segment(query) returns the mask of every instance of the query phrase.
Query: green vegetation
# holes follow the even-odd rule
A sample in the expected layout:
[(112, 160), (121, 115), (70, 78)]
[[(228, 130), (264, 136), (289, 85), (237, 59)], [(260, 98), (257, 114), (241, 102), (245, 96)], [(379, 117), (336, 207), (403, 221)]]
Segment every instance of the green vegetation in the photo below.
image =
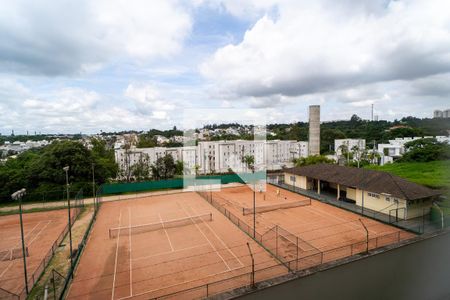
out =
[(254, 172), (255, 166), (254, 167), (255, 161), (255, 159), (253, 155), (246, 155), (242, 157), (242, 162), (246, 165), (247, 171), (249, 170), (253, 172)]
[(92, 163), (95, 167), (95, 177), (97, 184), (105, 183), (109, 178), (115, 177), (117, 172), (117, 166), (114, 160), (114, 151), (106, 149), (105, 142), (94, 139), (92, 151), (88, 149), (79, 142), (73, 141), (56, 141), (49, 145), (40, 149), (27, 151), (21, 154), (15, 159), (9, 159), (5, 164), (0, 166), (0, 203), (10, 201), (10, 195), (17, 190), (21, 188), (27, 188), (27, 194), (43, 195), (46, 193), (47, 200), (56, 200), (61, 199), (66, 182), (65, 173), (62, 168), (65, 166), (70, 166), (69, 175), (69, 180), (71, 184), (71, 190), (74, 191), (83, 188), (88, 191), (92, 191)]
[[(62, 205), (58, 205), (60, 206), (52, 206), (42, 207), (38, 207), (27, 209), (23, 209), (22, 212), (23, 214), (39, 212), (50, 211), (64, 209), (66, 208)], [(0, 210), (0, 216), (4, 216), (9, 215), (19, 214), (19, 209), (13, 209), (9, 210), (4, 210), (6, 211)]]
[(303, 158), (294, 159), (294, 163), (296, 167), (298, 167), (317, 164), (323, 163), (330, 164), (333, 164), (335, 160), (329, 159), (325, 156), (319, 155), (313, 155), (315, 156), (310, 156), (305, 158), (301, 157)]
[(450, 160), (450, 145), (446, 143), (439, 143), (436, 139), (432, 138), (427, 138), (410, 142), (405, 144), (405, 148), (406, 152), (403, 156), (398, 162), (425, 162), (443, 160)]
[(154, 165), (151, 166), (151, 170), (153, 179), (155, 180), (168, 179), (172, 178), (176, 175), (181, 175), (183, 170), (183, 162), (179, 161), (175, 162), (171, 154), (166, 154), (166, 155), (157, 159)]
[(406, 179), (432, 188), (450, 190), (450, 159), (445, 161), (419, 162), (411, 162), (388, 164), (381, 166), (367, 166), (367, 168), (376, 170), (385, 171)]
[[(45, 286), (48, 285), (48, 299), (58, 299), (64, 288), (65, 278), (58, 274), (62, 274), (67, 277), (69, 273), (70, 265), (69, 252), (70, 254), (68, 235), (67, 233), (64, 239), (52, 258), (41, 276), (31, 291), (27, 299), (41, 299), (44, 294)], [(80, 245), (86, 236), (86, 232), (90, 230), (91, 223), (94, 215), (94, 205), (90, 205), (83, 208), (80, 214), (72, 225), (72, 233), (73, 245)], [(55, 285), (56, 290), (52, 289)], [(53, 277), (55, 281), (53, 286)], [(53, 270), (57, 271), (54, 274)]]
[[(394, 139), (400, 137), (427, 136), (434, 136), (443, 135), (447, 136), (450, 129), (450, 119), (422, 119), (411, 117), (404, 118), (400, 120), (391, 121), (373, 121), (363, 120), (356, 115), (353, 115), (350, 120), (346, 120), (326, 122), (321, 123), (321, 154), (328, 154), (333, 152), (334, 144), (334, 139), (345, 138), (359, 138), (366, 139), (368, 148), (373, 147), (373, 140), (377, 143), (385, 143), (390, 139)], [(267, 136), (268, 139), (277, 139), (286, 140), (290, 139), (297, 140), (307, 140), (308, 134), (308, 123), (304, 122), (300, 122), (292, 124), (269, 124), (266, 129), (276, 134), (273, 136)]]

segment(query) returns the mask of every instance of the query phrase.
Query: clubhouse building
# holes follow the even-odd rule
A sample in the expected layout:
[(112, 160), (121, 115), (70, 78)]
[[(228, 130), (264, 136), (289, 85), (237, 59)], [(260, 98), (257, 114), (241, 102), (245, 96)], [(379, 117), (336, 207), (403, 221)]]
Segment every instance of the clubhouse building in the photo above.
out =
[(338, 200), (353, 203), (357, 206), (377, 212), (403, 219), (410, 219), (428, 214), (432, 205), (434, 200), (439, 196), (439, 192), (388, 173), (379, 171), (357, 168), (328, 164), (319, 164), (307, 166), (284, 169), (284, 183), (304, 190), (311, 191), (316, 193), (334, 197)]

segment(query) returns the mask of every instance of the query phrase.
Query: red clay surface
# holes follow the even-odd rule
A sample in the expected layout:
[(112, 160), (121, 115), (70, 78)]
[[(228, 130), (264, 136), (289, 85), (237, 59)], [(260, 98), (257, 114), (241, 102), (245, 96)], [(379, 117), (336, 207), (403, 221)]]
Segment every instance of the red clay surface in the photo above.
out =
[[(29, 255), (27, 258), (27, 274), (28, 272), (29, 281), (39, 265), (67, 224), (67, 210), (54, 210), (56, 211), (40, 212), (23, 214), (24, 233), (25, 243), (28, 248)], [(25, 287), (23, 268), (23, 257), (12, 260), (0, 261), (0, 288), (19, 295)], [(0, 216), (0, 252), (13, 248), (22, 248), (21, 240), (19, 215)]]
[[(147, 299), (157, 297), (180, 299), (202, 298), (228, 290), (250, 284), (251, 261), (247, 244), (248, 242), (254, 255), (258, 281), (288, 273), (287, 269), (279, 264), (270, 254), (257, 244), (196, 193), (180, 193), (169, 195), (164, 195), (107, 203), (102, 205), (68, 294), (68, 299)], [(211, 212), (213, 216), (212, 220), (174, 228), (167, 228), (146, 232), (130, 234), (128, 229), (123, 229), (116, 238), (109, 238), (109, 228), (133, 226), (189, 217)]]
[[(288, 239), (294, 241), (298, 236), (300, 252), (311, 253), (324, 252), (323, 262), (330, 261), (364, 251), (366, 247), (366, 232), (359, 219), (364, 223), (369, 233), (369, 250), (414, 237), (411, 233), (401, 230), (397, 228), (315, 200), (311, 200), (311, 205), (277, 210), (256, 214), (256, 231), (261, 233), (267, 242), (265, 246), (272, 251), (277, 247), (278, 252), (285, 251), (284, 255), (294, 259), (295, 255), (289, 254), (289, 249), (285, 249), (274, 240), (275, 232), (274, 226), (277, 225), (289, 232)], [(227, 188), (209, 194), (222, 206), (237, 216), (247, 224), (253, 227), (253, 214), (243, 216), (242, 208), (253, 208), (253, 191), (249, 186), (243, 185), (239, 187)], [(265, 190), (260, 193), (260, 188), (256, 186), (256, 207), (282, 203), (299, 201), (308, 199), (307, 197), (267, 184)]]

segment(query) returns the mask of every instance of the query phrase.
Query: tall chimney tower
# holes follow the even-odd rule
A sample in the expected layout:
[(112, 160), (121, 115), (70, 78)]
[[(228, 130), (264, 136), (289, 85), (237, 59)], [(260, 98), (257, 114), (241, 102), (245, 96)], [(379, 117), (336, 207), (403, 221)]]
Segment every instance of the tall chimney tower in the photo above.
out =
[(310, 106), (309, 107), (309, 155), (320, 155), (320, 105), (312, 105)]

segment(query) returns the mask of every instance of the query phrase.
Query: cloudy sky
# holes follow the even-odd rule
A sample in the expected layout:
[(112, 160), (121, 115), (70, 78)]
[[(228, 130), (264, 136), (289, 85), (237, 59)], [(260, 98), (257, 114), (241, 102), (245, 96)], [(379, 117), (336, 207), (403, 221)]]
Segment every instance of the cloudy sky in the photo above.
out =
[(269, 122), (306, 121), (308, 104), (321, 104), (323, 120), (348, 119), (355, 112), (363, 118), (370, 118), (370, 105), (375, 104), (375, 113), (381, 119), (391, 120), (406, 116), (431, 117), (434, 109), (450, 109), (450, 2), (446, 0), (339, 0), (194, 0), (190, 1), (104, 0), (53, 1), (49, 0), (0, 0), (0, 133), (9, 134), (13, 128), (16, 133), (40, 131), (44, 133), (96, 132), (132, 129), (167, 128), (182, 124), (187, 111), (200, 114), (209, 109), (228, 109), (237, 118), (236, 111), (263, 109), (269, 115)]

